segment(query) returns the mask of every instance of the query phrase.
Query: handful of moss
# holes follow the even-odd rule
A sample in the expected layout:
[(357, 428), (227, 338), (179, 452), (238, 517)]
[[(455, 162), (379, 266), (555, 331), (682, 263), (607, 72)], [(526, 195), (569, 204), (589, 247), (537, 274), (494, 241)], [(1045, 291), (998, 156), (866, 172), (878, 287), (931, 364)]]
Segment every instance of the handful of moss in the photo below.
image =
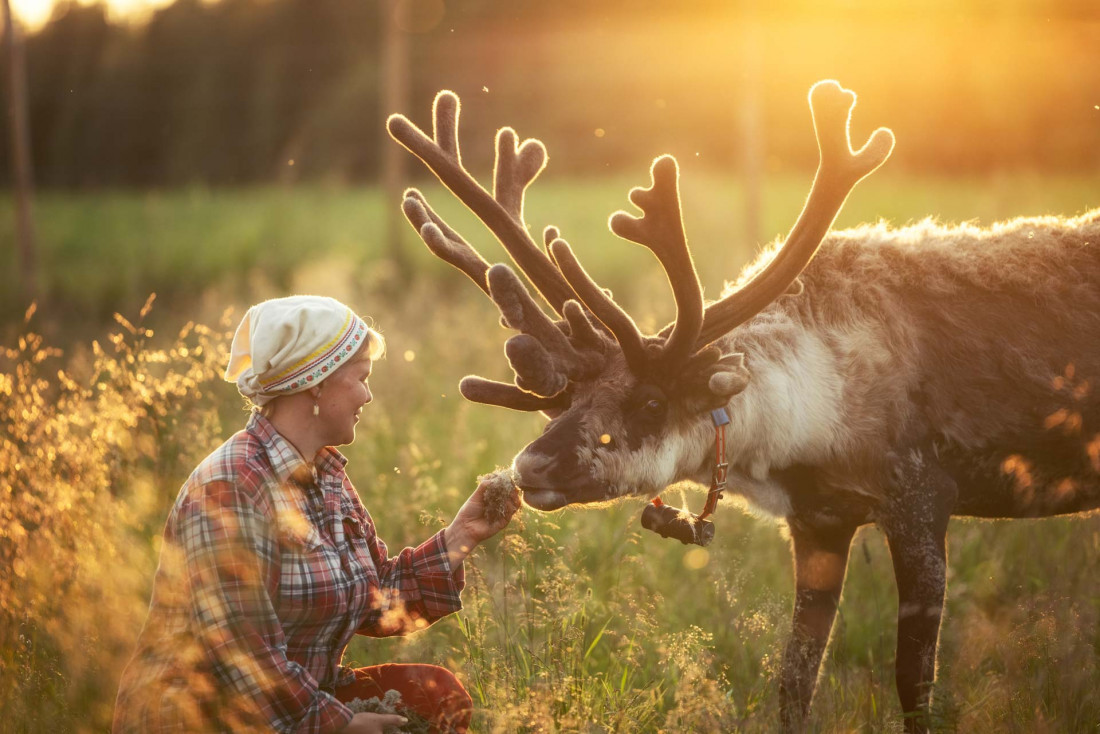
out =
[(373, 697), (366, 699), (355, 698), (347, 704), (353, 713), (363, 713), (396, 714), (403, 716), (407, 719), (407, 723), (400, 727), (387, 726), (384, 734), (428, 734), (431, 730), (430, 722), (415, 712), (405, 707), (399, 691), (391, 689), (386, 691), (383, 698)]
[(483, 495), (485, 508), (484, 515), (491, 522), (496, 522), (502, 519), (507, 515), (511, 499), (516, 488), (514, 471), (509, 468), (502, 468), (478, 477), (478, 483), (486, 485)]

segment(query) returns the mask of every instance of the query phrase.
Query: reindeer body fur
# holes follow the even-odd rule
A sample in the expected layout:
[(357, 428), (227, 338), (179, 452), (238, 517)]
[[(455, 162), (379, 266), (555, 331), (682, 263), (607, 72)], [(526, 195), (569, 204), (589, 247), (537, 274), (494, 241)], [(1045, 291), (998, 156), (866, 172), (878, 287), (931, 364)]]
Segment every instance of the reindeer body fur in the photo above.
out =
[[(783, 297), (722, 340), (724, 350), (744, 352), (753, 381), (731, 403), (730, 465), (757, 487), (774, 473), (799, 465), (819, 467), (825, 490), (857, 494), (872, 511), (890, 490), (880, 473), (899, 443), (929, 435), (937, 459), (960, 485), (956, 514), (1015, 517), (1075, 512), (1098, 505), (1100, 393), (1092, 388), (1100, 371), (1100, 209), (1075, 218), (1020, 218), (984, 229), (969, 225), (944, 226), (928, 221), (896, 230), (881, 223), (830, 234), (801, 276), (803, 293)], [(770, 496), (763, 510), (783, 512), (786, 504)], [(747, 268), (747, 277), (764, 265), (759, 261)]]

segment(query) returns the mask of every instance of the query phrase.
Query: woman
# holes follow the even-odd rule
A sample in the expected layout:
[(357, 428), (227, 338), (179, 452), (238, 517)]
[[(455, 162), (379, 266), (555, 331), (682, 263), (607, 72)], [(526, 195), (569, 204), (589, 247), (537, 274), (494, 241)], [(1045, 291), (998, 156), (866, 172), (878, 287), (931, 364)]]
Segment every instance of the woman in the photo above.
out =
[(436, 731), (466, 731), (472, 709), (470, 696), (451, 673), (435, 666), (389, 665), (354, 670), (339, 663), (353, 634), (381, 636), (411, 632), (461, 608), (459, 594), (464, 584), (462, 561), (477, 544), (501, 530), (519, 506), (518, 493), (512, 497), (505, 518), (492, 523), (484, 517), (483, 488), (479, 486), (447, 528), (416, 548), (408, 548), (391, 558), (344, 470), (345, 458), (333, 447), (352, 443), (362, 410), (373, 399), (367, 383), (374, 361), (384, 354), (384, 339), (346, 306), (328, 297), (298, 296), (261, 302), (246, 313), (233, 339), (226, 376), (255, 407), (246, 427), (206, 458), (185, 483), (167, 520), (150, 609), (136, 652), (123, 674), (115, 709), (114, 732), (206, 731), (375, 732), (403, 723), (402, 717), (352, 712), (345, 702), (398, 689), (408, 707), (432, 721)]

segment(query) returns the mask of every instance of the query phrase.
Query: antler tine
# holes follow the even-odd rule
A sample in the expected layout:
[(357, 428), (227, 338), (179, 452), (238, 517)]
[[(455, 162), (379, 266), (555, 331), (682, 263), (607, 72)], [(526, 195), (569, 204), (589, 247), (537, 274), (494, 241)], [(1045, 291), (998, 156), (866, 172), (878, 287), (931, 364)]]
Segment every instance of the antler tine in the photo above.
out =
[(489, 296), (489, 288), (485, 277), (490, 264), (455, 231), (446, 224), (429, 206), (421, 193), (415, 189), (409, 189), (405, 193), (402, 209), (406, 217), (433, 254), (465, 273), (480, 288)]
[(522, 219), (522, 200), (526, 188), (543, 169), (546, 159), (545, 149), (538, 140), (528, 140), (517, 148), (514, 132), (502, 130), (497, 139), (497, 177), (494, 187), (496, 196), (490, 195), (462, 165), (458, 140), (459, 99), (453, 92), (442, 91), (436, 97), (433, 107), (433, 139), (401, 114), (391, 115), (387, 121), (387, 129), (392, 137), (424, 162), (440, 181), (488, 227), (554, 310), (559, 314), (565, 301), (573, 297), (572, 291), (555, 266), (530, 236)]
[(702, 327), (695, 346), (704, 346), (752, 317), (785, 291), (813, 256), (850, 192), (859, 181), (877, 168), (889, 157), (894, 145), (894, 135), (888, 128), (878, 128), (859, 152), (852, 151), (848, 126), (856, 95), (832, 80), (817, 83), (810, 90), (809, 99), (820, 152), (820, 162), (809, 196), (797, 221), (780, 251), (765, 269), (739, 290), (706, 308)]
[(643, 217), (636, 217), (624, 211), (614, 212), (609, 221), (610, 229), (618, 236), (645, 246), (655, 254), (665, 270), (673, 289), (677, 310), (675, 325), (662, 350), (660, 360), (666, 368), (690, 355), (703, 322), (703, 300), (701, 288), (684, 232), (678, 187), (679, 169), (674, 157), (667, 155), (655, 159), (651, 167), (651, 185), (648, 189), (639, 187), (631, 190), (630, 199), (643, 213)]
[(646, 350), (644, 337), (633, 320), (589, 275), (582, 266), (565, 240), (559, 238), (550, 243), (550, 251), (562, 274), (588, 310), (608, 329), (618, 342), (631, 369), (637, 374), (644, 374), (649, 363)]
[(511, 127), (504, 127), (499, 130), (496, 137), (496, 165), (494, 169), (494, 197), (507, 212), (518, 222), (524, 223), (523, 208), (526, 189), (547, 165), (547, 152), (541, 141), (529, 139), (519, 143), (517, 135)]
[(570, 300), (565, 303), (563, 310), (563, 315), (568, 323), (571, 339), (585, 349), (599, 353), (603, 352), (604, 339), (592, 324), (583, 306), (577, 300)]
[(460, 102), (457, 95), (442, 90), (433, 101), (433, 138), (443, 152), (454, 159), (458, 166), (462, 167), (458, 136), (458, 130), (460, 107)]
[[(504, 325), (522, 332), (506, 341), (505, 352), (516, 376), (516, 383), (520, 393), (546, 398), (557, 396), (564, 391), (570, 378), (580, 378), (597, 372), (602, 364), (602, 344), (585, 318), (584, 324), (594, 339), (588, 339), (582, 332), (576, 348), (563, 331), (564, 322), (560, 325), (550, 320), (538, 306), (523, 283), (511, 268), (503, 264), (496, 264), (487, 270), (485, 280), (490, 296), (501, 312)], [(501, 404), (501, 400), (526, 406), (532, 403), (513, 391), (504, 391), (499, 387), (492, 387), (490, 403)], [(572, 325), (580, 309), (579, 304), (571, 299), (563, 307)], [(477, 378), (479, 386), (487, 383), (481, 378)], [(523, 409), (544, 410), (543, 406)]]
[[(560, 326), (549, 319), (537, 305), (517, 275), (506, 264), (496, 264), (489, 269), (487, 275), (490, 296), (497, 305), (507, 325), (534, 339), (545, 351), (541, 354), (550, 365), (537, 365), (535, 371), (541, 374), (550, 366), (562, 374), (563, 378), (579, 378), (593, 374), (602, 365), (602, 350), (593, 345), (585, 345), (582, 350), (572, 345)], [(517, 369), (517, 376), (536, 382)], [(521, 363), (511, 359), (514, 368)], [(569, 306), (563, 306), (563, 311), (569, 312)], [(536, 391), (543, 395), (554, 394)]]
[(549, 225), (544, 228), (543, 237), (544, 248), (548, 250), (551, 243), (560, 237), (560, 232), (558, 228), (552, 225)]
[(552, 410), (567, 407), (570, 399), (565, 392), (552, 397), (540, 397), (525, 391), (514, 385), (490, 380), (475, 376), (467, 376), (460, 381), (459, 391), (468, 401), (530, 412)]
[(526, 391), (542, 397), (553, 397), (566, 389), (569, 380), (562, 370), (558, 368), (556, 361), (541, 343), (531, 335), (519, 334), (508, 339), (505, 345), (505, 354), (516, 376), (515, 381), (517, 386)]

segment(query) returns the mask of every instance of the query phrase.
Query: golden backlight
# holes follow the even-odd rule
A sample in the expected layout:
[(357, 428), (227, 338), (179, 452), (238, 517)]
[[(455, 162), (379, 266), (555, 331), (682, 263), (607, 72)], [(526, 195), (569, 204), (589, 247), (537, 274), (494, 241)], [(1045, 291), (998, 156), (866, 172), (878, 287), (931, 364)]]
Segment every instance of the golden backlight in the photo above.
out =
[[(105, 5), (111, 18), (117, 20), (140, 20), (145, 18), (156, 9), (169, 5), (174, 0), (99, 0), (100, 4)], [(11, 0), (13, 12), (18, 16), (29, 30), (34, 31), (46, 24), (53, 12), (57, 0)], [(81, 5), (96, 4), (95, 0), (79, 0)]]

